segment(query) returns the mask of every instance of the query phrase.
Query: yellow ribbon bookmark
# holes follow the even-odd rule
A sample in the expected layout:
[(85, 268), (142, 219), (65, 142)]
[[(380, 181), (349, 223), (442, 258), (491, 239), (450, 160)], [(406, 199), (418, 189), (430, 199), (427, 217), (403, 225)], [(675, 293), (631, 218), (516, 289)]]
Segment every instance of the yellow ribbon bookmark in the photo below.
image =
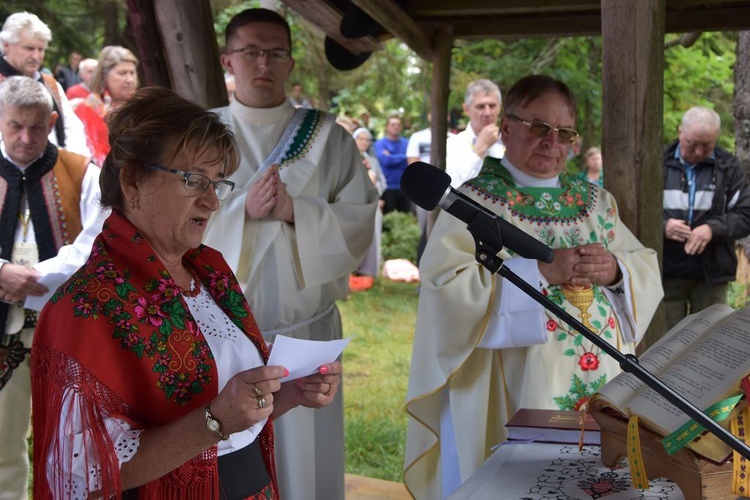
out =
[(646, 489), (650, 488), (642, 455), (639, 431), (638, 416), (633, 414), (628, 421), (627, 438), (627, 451), (630, 468), (632, 484), (635, 489)]

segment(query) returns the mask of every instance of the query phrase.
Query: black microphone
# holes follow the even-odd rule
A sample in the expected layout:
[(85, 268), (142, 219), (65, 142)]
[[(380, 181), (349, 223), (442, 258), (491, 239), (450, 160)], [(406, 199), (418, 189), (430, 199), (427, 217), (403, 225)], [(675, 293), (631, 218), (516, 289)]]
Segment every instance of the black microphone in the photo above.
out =
[(501, 241), (511, 250), (522, 257), (538, 260), (548, 263), (552, 262), (554, 255), (552, 249), (480, 204), (450, 186), (451, 178), (447, 173), (425, 162), (418, 161), (411, 164), (406, 168), (401, 177), (401, 189), (411, 201), (425, 210), (432, 211), (438, 206), (465, 223), (471, 224), (478, 215), (489, 218), (497, 227)]

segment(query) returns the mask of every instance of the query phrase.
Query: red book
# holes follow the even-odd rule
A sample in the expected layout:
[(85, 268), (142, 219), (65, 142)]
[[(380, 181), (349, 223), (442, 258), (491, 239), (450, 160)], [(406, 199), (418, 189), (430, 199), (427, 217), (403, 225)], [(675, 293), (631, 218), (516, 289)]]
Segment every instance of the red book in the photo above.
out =
[(600, 427), (590, 414), (579, 411), (532, 409), (523, 408), (518, 411), (509, 421), (506, 425), (509, 435), (507, 440), (518, 441), (528, 441), (567, 444), (578, 444), (583, 437), (583, 444), (590, 445), (600, 445)]

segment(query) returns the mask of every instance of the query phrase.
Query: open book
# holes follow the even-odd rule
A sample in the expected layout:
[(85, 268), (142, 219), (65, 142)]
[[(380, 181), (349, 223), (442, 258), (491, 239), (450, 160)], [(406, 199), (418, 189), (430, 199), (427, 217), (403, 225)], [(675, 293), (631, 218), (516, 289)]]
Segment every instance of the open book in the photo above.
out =
[[(685, 318), (638, 358), (642, 366), (698, 408), (704, 411), (713, 404), (731, 397), (743, 394), (740, 383), (750, 372), (750, 308), (735, 311), (729, 306), (717, 304)], [(601, 388), (590, 400), (587, 411), (612, 409), (627, 418), (634, 414), (638, 416), (642, 426), (661, 436), (667, 436), (692, 419), (630, 373), (621, 373)], [(686, 446), (712, 462), (721, 463), (731, 456), (732, 449), (712, 434), (706, 432)], [(743, 397), (730, 416), (719, 424), (729, 429), (730, 419), (748, 404)]]

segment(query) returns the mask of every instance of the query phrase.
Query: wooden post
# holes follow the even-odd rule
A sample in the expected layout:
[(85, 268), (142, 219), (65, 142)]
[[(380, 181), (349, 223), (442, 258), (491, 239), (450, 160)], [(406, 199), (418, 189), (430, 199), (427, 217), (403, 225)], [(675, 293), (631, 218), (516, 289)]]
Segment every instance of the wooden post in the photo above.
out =
[(224, 105), (229, 101), (219, 57), (219, 50), (213, 26), (213, 19), (209, 0), (155, 0), (154, 8), (161, 36), (165, 57), (171, 78), (173, 90), (181, 96), (205, 107), (210, 108)]
[[(657, 250), (662, 256), (663, 140), (663, 90), (665, 14), (665, 2), (661, 0), (602, 0), (603, 105), (602, 116), (602, 144), (605, 186), (616, 198), (621, 219), (645, 246)], [(663, 309), (659, 309), (647, 336), (660, 336), (664, 331)]]
[(445, 170), (446, 166), (446, 148), (448, 108), (450, 71), (451, 63), (452, 38), (450, 26), (442, 25), (434, 32), (432, 48), (433, 53), (431, 99), (430, 106), (432, 119), (430, 125), (432, 134), (431, 153), (431, 164)]
[[(448, 108), (451, 59), (453, 37), (451, 29), (448, 25), (442, 25), (433, 33), (432, 44), (433, 63), (432, 68), (432, 82), (430, 107), (431, 111), (431, 164), (442, 170), (446, 170), (446, 145), (448, 121)], [(428, 214), (427, 223), (427, 236), (429, 237), (439, 210), (434, 210)]]

